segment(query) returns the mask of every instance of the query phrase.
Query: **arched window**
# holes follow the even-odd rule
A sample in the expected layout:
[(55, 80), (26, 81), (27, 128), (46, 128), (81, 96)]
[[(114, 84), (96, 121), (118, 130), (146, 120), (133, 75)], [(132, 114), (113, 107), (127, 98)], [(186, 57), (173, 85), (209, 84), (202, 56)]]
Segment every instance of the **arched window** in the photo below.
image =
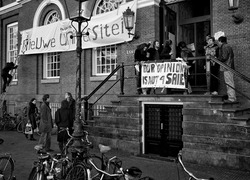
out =
[[(46, 79), (51, 79), (60, 78), (60, 53), (56, 52), (52, 52), (54, 53), (45, 53), (43, 56), (43, 78)], [(59, 12), (55, 9), (49, 9), (44, 16), (44, 19), (42, 20), (42, 24), (45, 25), (57, 22), (57, 21), (61, 20), (61, 17)], [(42, 15), (41, 17), (43, 17)]]
[(124, 0), (100, 0), (97, 5), (97, 7), (95, 13), (96, 14), (101, 14), (107, 12), (112, 11), (118, 8), (119, 6)]
[[(116, 68), (117, 64), (117, 46), (115, 45), (109, 45), (111, 46), (107, 46), (94, 48), (93, 53), (93, 61), (92, 74), (95, 76), (105, 76), (109, 74)], [(101, 14), (112, 11), (118, 8), (120, 4), (125, 2), (125, 0), (99, 0), (94, 11), (94, 15)]]
[(60, 13), (59, 15), (58, 11), (54, 10), (50, 10), (52, 11), (48, 12), (47, 16), (45, 17), (44, 24), (50, 24), (56, 22), (60, 20)]

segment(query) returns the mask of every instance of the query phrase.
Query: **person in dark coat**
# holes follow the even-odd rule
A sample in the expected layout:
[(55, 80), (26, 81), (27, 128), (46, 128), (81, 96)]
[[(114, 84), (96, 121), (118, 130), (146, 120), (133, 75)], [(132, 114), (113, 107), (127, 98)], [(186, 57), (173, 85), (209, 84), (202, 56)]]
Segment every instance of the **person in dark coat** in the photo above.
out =
[[(227, 42), (227, 37), (223, 36), (222, 36), (218, 38), (219, 51), (219, 55), (218, 60), (222, 62), (229, 67), (234, 70), (234, 53), (232, 48)], [(226, 84), (228, 99), (224, 101), (227, 102), (234, 102), (237, 100), (236, 96), (234, 79), (234, 75), (231, 71), (227, 69), (222, 66), (220, 66), (220, 71), (222, 71), (224, 76), (224, 80)]]
[(160, 48), (160, 44), (158, 40), (155, 40), (153, 43), (153, 47), (149, 48), (147, 52), (149, 53), (148, 61), (149, 60), (159, 60), (160, 58), (160, 50), (161, 52)]
[[(219, 76), (219, 68), (220, 68), (219, 64), (216, 63), (212, 61), (213, 58), (217, 58), (219, 53), (218, 48), (219, 48), (217, 44), (215, 42), (215, 38), (211, 36), (206, 36), (207, 44), (205, 47), (205, 51), (206, 61), (210, 61), (210, 67), (211, 79), (210, 84), (207, 85), (210, 87), (209, 92), (205, 93), (206, 94), (218, 95), (218, 88), (219, 82), (217, 78), (215, 78)], [(209, 82), (208, 80), (207, 83)]]
[[(34, 141), (36, 140), (33, 136), (34, 131), (37, 127), (36, 120), (37, 120), (38, 110), (36, 106), (36, 99), (34, 98), (33, 97), (29, 103), (27, 110), (28, 123), (31, 123), (32, 127), (32, 129), (33, 133), (30, 136), (30, 140)], [(28, 134), (25, 134), (25, 135), (28, 140)]]
[(71, 124), (72, 122), (71, 127), (73, 127), (73, 124), (75, 120), (76, 103), (75, 99), (73, 99), (73, 97), (71, 93), (70, 92), (66, 92), (65, 95), (65, 99), (66, 99), (68, 103), (68, 107), (70, 111), (70, 122)]
[(39, 141), (39, 144), (42, 145), (45, 150), (45, 151), (50, 152), (54, 150), (50, 149), (51, 145), (51, 134), (53, 126), (52, 116), (51, 114), (51, 110), (49, 106), (49, 103), (50, 99), (48, 94), (45, 94), (43, 97), (43, 102), (40, 109), (40, 117), (39, 132), (41, 133)]
[(12, 79), (12, 75), (8, 73), (10, 72), (8, 71), (10, 71), (17, 68), (18, 66), (16, 65), (12, 62), (8, 62), (7, 64), (6, 62), (6, 66), (2, 69), (2, 71), (1, 75), (4, 83), (3, 84), (3, 92), (6, 92), (6, 86), (10, 86), (9, 85)]
[(185, 94), (188, 93), (192, 93), (192, 89), (190, 83), (192, 76), (193, 72), (194, 74), (195, 65), (195, 61), (193, 60), (189, 60), (188, 61), (189, 57), (193, 57), (193, 55), (191, 49), (189, 49), (184, 41), (180, 41), (182, 42), (179, 42), (177, 49), (178, 50), (177, 55), (177, 57), (181, 57), (187, 64), (188, 67), (186, 80), (187, 84), (187, 92), (185, 92)]
[(142, 62), (147, 60), (147, 50), (150, 45), (150, 43), (146, 44), (148, 43), (143, 43), (139, 45), (138, 45), (136, 50), (135, 51), (134, 56), (134, 60), (136, 64), (135, 67), (135, 75), (137, 76), (136, 78), (137, 90), (137, 94), (142, 94), (141, 83), (141, 64)]
[(63, 149), (65, 146), (69, 138), (70, 138), (66, 130), (66, 128), (68, 128), (70, 132), (72, 129), (73, 122), (70, 121), (74, 120), (70, 117), (70, 113), (69, 104), (67, 100), (63, 100), (61, 103), (61, 108), (58, 109), (55, 114), (55, 122), (58, 128), (57, 139), (59, 147), (59, 148), (63, 154)]
[(166, 40), (163, 46), (163, 48), (160, 54), (160, 59), (166, 59), (164, 60), (168, 59), (172, 59), (171, 58), (172, 53), (171, 55), (172, 47), (171, 49), (172, 41), (170, 40)]

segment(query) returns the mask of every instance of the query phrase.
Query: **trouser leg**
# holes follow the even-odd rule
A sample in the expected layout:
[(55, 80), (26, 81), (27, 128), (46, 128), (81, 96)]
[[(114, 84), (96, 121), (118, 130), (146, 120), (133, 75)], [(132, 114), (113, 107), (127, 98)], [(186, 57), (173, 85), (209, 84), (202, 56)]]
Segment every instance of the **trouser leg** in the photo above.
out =
[(236, 101), (236, 97), (235, 90), (232, 88), (235, 88), (233, 76), (233, 73), (229, 71), (224, 71), (224, 75), (225, 83), (229, 85), (226, 85), (227, 89), (228, 100), (231, 101)]

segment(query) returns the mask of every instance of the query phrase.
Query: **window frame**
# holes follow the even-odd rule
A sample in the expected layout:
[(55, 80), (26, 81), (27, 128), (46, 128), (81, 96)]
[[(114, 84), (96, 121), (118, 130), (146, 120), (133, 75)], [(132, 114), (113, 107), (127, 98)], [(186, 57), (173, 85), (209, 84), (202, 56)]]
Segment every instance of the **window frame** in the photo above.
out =
[[(117, 59), (118, 53), (117, 55), (118, 49), (118, 45), (116, 44), (112, 45), (110, 45), (99, 47), (93, 48), (92, 51), (92, 77), (91, 79), (92, 81), (97, 80), (102, 80), (112, 72), (112, 69), (110, 72), (104, 73), (98, 73), (98, 56), (97, 52), (98, 48), (105, 48), (105, 53), (109, 49), (111, 49), (114, 45), (115, 47), (115, 65), (113, 69), (115, 69), (117, 66)], [(104, 0), (99, 0), (96, 4), (96, 6), (94, 10), (94, 15), (99, 15), (104, 14), (100, 12), (99, 4)], [(122, 4), (126, 2), (126, 0), (120, 0)], [(115, 80), (116, 78), (116, 76), (112, 77), (111, 80)], [(108, 54), (106, 53), (105, 56), (105, 58)], [(106, 12), (108, 12), (109, 11), (105, 11), (104, 13)], [(112, 1), (114, 0), (109, 0)], [(116, 2), (115, 0), (114, 2)], [(111, 58), (110, 61), (111, 62)], [(113, 63), (109, 63), (111, 64)], [(116, 72), (115, 76), (116, 74), (117, 74)]]
[[(61, 53), (57, 52), (52, 52), (50, 53), (44, 53), (43, 56), (43, 81), (41, 82), (46, 83), (47, 81), (44, 81), (45, 80), (51, 80), (55, 82), (59, 82), (54, 80), (60, 79), (60, 75), (61, 71), (60, 66), (60, 57)], [(61, 20), (60, 17), (60, 11), (59, 13), (57, 9), (53, 9), (49, 11), (44, 18), (42, 24), (45, 25), (56, 22)], [(54, 18), (50, 19), (51, 17), (49, 17), (54, 15), (54, 13), (57, 13), (58, 15), (58, 20), (54, 21), (55, 20)], [(49, 66), (49, 62), (47, 61), (51, 60), (52, 57), (52, 66), (50, 62), (50, 65), (53, 67), (50, 69), (48, 68)], [(55, 71), (58, 71), (58, 75), (56, 72), (54, 76), (53, 73)], [(49, 22), (49, 20), (52, 20), (52, 22)], [(47, 57), (51, 57), (50, 59)], [(51, 73), (51, 74), (49, 73), (50, 71)], [(59, 69), (58, 67), (59, 65)], [(47, 82), (51, 82), (49, 81)]]
[[(60, 57), (61, 53), (55, 52), (51, 52), (53, 53), (47, 53), (43, 54), (43, 79), (59, 79), (60, 77), (60, 71), (61, 73), (60, 64)], [(52, 66), (55, 66), (55, 63), (57, 67), (59, 63), (59, 68), (50, 69), (50, 72), (57, 71), (59, 71), (59, 75), (55, 76), (49, 76), (48, 74), (49, 70), (48, 68), (49, 62), (47, 61), (51, 59), (47, 58), (49, 57), (47, 56), (51, 54), (53, 54), (52, 56), (53, 60), (51, 61), (55, 61)]]
[[(92, 71), (94, 76), (106, 76), (110, 74), (117, 66), (117, 50), (118, 52), (117, 46), (115, 43), (114, 45), (110, 45), (106, 46), (94, 48), (93, 51), (93, 62)], [(98, 57), (101, 58), (102, 56), (101, 57), (99, 56), (98, 55), (97, 52), (99, 48), (102, 50), (100, 50), (101, 52), (104, 47), (105, 53), (105, 63), (103, 63), (101, 62), (99, 65), (98, 61)], [(98, 73), (98, 67), (102, 68), (101, 67), (101, 66), (111, 67), (111, 68), (111, 70), (110, 71), (105, 73), (106, 72), (102, 73)], [(114, 59), (115, 57), (115, 63), (112, 63), (112, 53), (107, 53), (107, 50), (110, 50), (110, 52), (113, 47), (115, 50), (114, 57), (115, 55)], [(110, 58), (110, 63), (106, 63), (107, 62), (107, 58)], [(112, 68), (112, 64), (114, 64), (114, 68)]]
[[(6, 62), (14, 62), (14, 64), (18, 65), (17, 56), (18, 58), (18, 22), (14, 22), (9, 24), (6, 26), (7, 39), (6, 44)], [(18, 80), (18, 74), (17, 69), (12, 70), (13, 73), (12, 84), (17, 82)], [(16, 33), (16, 36), (15, 34), (11, 40), (10, 28), (16, 28), (16, 32), (12, 31), (12, 34)], [(14, 56), (11, 56), (11, 53), (14, 53)], [(13, 49), (9, 48), (12, 46), (13, 46)], [(13, 41), (12, 44), (11, 46), (11, 41)], [(15, 38), (17, 39), (14, 39)], [(15, 43), (17, 44), (14, 44)]]

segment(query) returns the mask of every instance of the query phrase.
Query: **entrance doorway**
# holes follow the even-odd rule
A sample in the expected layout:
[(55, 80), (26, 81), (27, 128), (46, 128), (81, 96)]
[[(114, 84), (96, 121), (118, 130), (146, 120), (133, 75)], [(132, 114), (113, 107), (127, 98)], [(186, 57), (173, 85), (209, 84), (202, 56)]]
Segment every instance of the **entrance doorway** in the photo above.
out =
[(172, 157), (176, 157), (178, 153), (183, 147), (182, 136), (183, 132), (182, 127), (183, 116), (182, 115), (182, 111), (183, 105), (174, 105), (152, 104), (145, 104), (145, 119), (144, 117), (145, 123), (144, 129), (145, 133), (145, 154), (153, 154), (162, 156), (167, 157), (171, 156)]
[[(190, 83), (194, 91), (197, 90), (206, 90), (207, 85), (205, 79), (206, 79), (205, 60), (205, 55), (204, 46), (206, 45), (205, 36), (212, 33), (211, 22), (211, 14), (212, 0), (189, 0), (187, 1), (181, 1), (173, 3), (174, 2), (168, 2), (161, 6), (160, 13), (160, 37), (162, 40), (162, 44), (166, 39), (170, 39), (173, 41), (173, 45), (172, 50), (177, 56), (176, 47), (180, 41), (184, 41), (193, 51), (193, 56), (190, 60), (194, 62), (194, 68), (190, 77)], [(174, 40), (171, 39), (173, 36)]]

